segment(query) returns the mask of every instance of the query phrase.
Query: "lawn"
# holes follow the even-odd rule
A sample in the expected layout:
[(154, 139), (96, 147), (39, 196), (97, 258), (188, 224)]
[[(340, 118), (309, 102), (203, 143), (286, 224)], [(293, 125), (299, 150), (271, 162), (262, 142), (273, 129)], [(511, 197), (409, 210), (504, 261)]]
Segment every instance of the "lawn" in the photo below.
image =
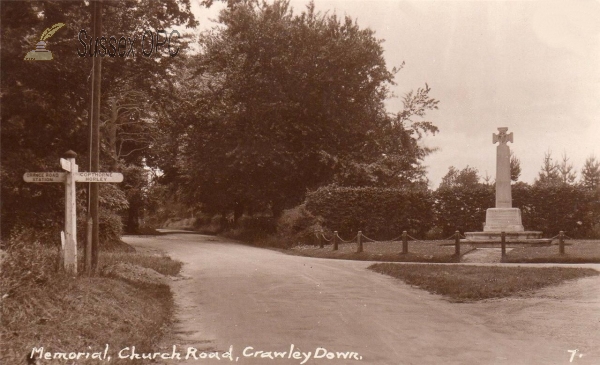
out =
[(518, 263), (600, 263), (600, 240), (570, 240), (566, 241), (565, 250), (565, 254), (559, 254), (559, 248), (556, 239), (553, 245), (549, 246), (522, 248), (515, 248), (506, 254), (505, 262)]
[[(443, 263), (461, 262), (454, 254), (455, 250), (451, 240), (445, 241), (409, 241), (409, 254), (401, 254), (402, 248), (402, 241), (369, 242), (363, 243), (363, 253), (357, 253), (357, 243), (341, 243), (337, 251), (333, 251), (331, 243), (322, 248), (314, 245), (298, 245), (284, 251), (290, 254), (323, 258), (371, 261), (406, 262)], [(511, 263), (600, 263), (600, 240), (567, 240), (565, 246), (565, 254), (559, 254), (559, 248), (556, 241), (550, 246), (514, 248), (508, 251), (504, 262)], [(475, 246), (461, 244), (461, 256), (473, 250)], [(440, 246), (444, 244), (449, 246)]]
[[(440, 246), (444, 244), (452, 243), (454, 241), (410, 241), (409, 244), (408, 254), (402, 254), (402, 241), (383, 241), (381, 242), (369, 242), (363, 243), (363, 252), (357, 253), (357, 243), (346, 243), (340, 244), (337, 251), (332, 250), (333, 246), (330, 244), (321, 249), (317, 246), (303, 245), (295, 246), (285, 252), (299, 255), (313, 257), (326, 258), (371, 261), (412, 262), (423, 262), (440, 263), (459, 262), (459, 258), (455, 256), (455, 250), (454, 246)], [(473, 250), (472, 246), (463, 244), (461, 247), (461, 255)]]
[(600, 273), (593, 269), (571, 268), (500, 267), (490, 266), (457, 265), (411, 264), (378, 263), (370, 266), (371, 270), (400, 279), (409, 284), (436, 294), (440, 294), (455, 302), (468, 302), (494, 298), (498, 298), (521, 295), (547, 286), (559, 284), (567, 280), (572, 280), (584, 277), (597, 275)]

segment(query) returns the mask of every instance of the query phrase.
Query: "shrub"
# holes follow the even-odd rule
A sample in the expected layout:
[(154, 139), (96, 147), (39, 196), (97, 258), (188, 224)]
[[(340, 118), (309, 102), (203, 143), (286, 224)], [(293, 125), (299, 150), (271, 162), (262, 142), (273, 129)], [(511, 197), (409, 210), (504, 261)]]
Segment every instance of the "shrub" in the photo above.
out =
[(437, 226), (435, 226), (425, 233), (425, 239), (430, 240), (435, 240), (447, 238), (444, 235), (443, 229)]
[(263, 240), (270, 235), (272, 235), (276, 232), (277, 227), (275, 218), (268, 216), (241, 216), (236, 223), (236, 227), (225, 232), (224, 236), (246, 242), (253, 243)]
[(201, 212), (197, 212), (194, 216), (195, 217), (194, 228), (197, 229), (210, 225), (212, 222), (213, 217), (207, 214)]
[(205, 234), (218, 234), (224, 231), (227, 227), (227, 220), (223, 216), (219, 214), (212, 216), (202, 213), (196, 215), (196, 224), (194, 225), (194, 229), (199, 232)]
[(311, 214), (323, 217), (323, 225), (332, 230), (337, 230), (342, 237), (353, 237), (359, 229), (367, 236), (374, 239), (389, 239), (398, 235), (404, 230), (408, 230), (410, 234), (422, 237), (431, 228), (433, 217), (432, 207), (433, 203), (432, 194), (426, 190), (413, 190), (393, 188), (355, 187), (326, 186), (306, 195), (306, 208)]
[(315, 232), (318, 231), (324, 230), (323, 223), (324, 219), (320, 216), (316, 216), (306, 209), (306, 204), (302, 204), (290, 209), (285, 210), (277, 222), (277, 233), (281, 238), (290, 240), (295, 243), (300, 242), (308, 244), (315, 243)]

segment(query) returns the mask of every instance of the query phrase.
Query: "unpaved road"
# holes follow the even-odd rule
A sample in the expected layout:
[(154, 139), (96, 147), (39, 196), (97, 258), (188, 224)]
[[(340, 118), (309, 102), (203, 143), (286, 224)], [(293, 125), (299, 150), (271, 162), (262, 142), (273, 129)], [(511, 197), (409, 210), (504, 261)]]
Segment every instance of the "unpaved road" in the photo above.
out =
[[(230, 364), (230, 359), (184, 359), (188, 349), (197, 349), (196, 356), (208, 356), (212, 351), (225, 352), (232, 348), (232, 359), (239, 364), (456, 364), (569, 364), (574, 350), (573, 364), (600, 364), (600, 277), (587, 278), (539, 291), (527, 297), (485, 301), (477, 303), (451, 303), (440, 297), (409, 286), (398, 280), (365, 269), (371, 263), (351, 261), (318, 259), (286, 255), (275, 251), (255, 248), (204, 235), (175, 233), (156, 237), (126, 237), (125, 241), (137, 247), (167, 252), (171, 257), (185, 262), (181, 278), (172, 283), (177, 308), (175, 332), (158, 351), (171, 352), (174, 344), (182, 360), (158, 360), (159, 364)], [(292, 358), (297, 350), (299, 359)]]

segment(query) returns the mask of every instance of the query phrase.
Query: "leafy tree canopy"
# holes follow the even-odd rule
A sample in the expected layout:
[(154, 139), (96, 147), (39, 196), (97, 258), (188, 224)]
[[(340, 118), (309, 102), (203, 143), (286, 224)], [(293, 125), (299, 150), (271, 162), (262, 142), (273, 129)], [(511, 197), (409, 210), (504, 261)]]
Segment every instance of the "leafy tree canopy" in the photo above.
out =
[(437, 108), (437, 101), (429, 97), (429, 86), (405, 95), (405, 110), (395, 114), (388, 114), (382, 102), (390, 96), (389, 89), (397, 69), (388, 70), (385, 63), (381, 43), (370, 29), (362, 29), (351, 19), (316, 12), (312, 3), (301, 14), (294, 14), (287, 1), (276, 1), (272, 4), (246, 1), (232, 3), (218, 16), (222, 26), (201, 36), (202, 55), (196, 60), (195, 93), (188, 110), (195, 118), (184, 118), (185, 127), (178, 127), (185, 137), (178, 143), (182, 156), (180, 163), (191, 199), (202, 202), (209, 209), (223, 211), (251, 206), (268, 207), (276, 214), (283, 208), (299, 203), (307, 191), (334, 181), (342, 183), (357, 180), (364, 185), (389, 185), (400, 182), (409, 183), (424, 180), (424, 170), (420, 163), (431, 150), (417, 144), (423, 133), (438, 131), (432, 123), (420, 120), (428, 110)]
[[(82, 46), (76, 38), (80, 30), (85, 29), (91, 38), (91, 2), (82, 1), (5, 2), (0, 8), (2, 41), (0, 79), (2, 165), (2, 235), (9, 234), (13, 226), (25, 222), (30, 228), (61, 224), (64, 213), (60, 198), (64, 193), (60, 184), (26, 184), (21, 180), (25, 171), (58, 171), (58, 158), (69, 149), (76, 151), (81, 172), (88, 170), (90, 88), (91, 80), (92, 57), (78, 57), (77, 48)], [(120, 164), (141, 165), (144, 157), (140, 151), (149, 149), (155, 129), (147, 126), (159, 119), (168, 89), (172, 85), (169, 75), (179, 58), (156, 54), (152, 57), (142, 57), (139, 46), (142, 30), (172, 29), (176, 25), (194, 26), (196, 22), (190, 10), (190, 0), (165, 0), (158, 6), (151, 0), (103, 2), (103, 33), (95, 36), (138, 37), (135, 58), (104, 57), (102, 64), (102, 109), (101, 113), (103, 138), (101, 155), (102, 169), (108, 169)], [(58, 23), (66, 24), (49, 38), (47, 48), (52, 51), (54, 60), (41, 62), (23, 61), (24, 56), (34, 48), (44, 30)], [(121, 161), (114, 161), (111, 150), (112, 142), (120, 148)], [(110, 100), (114, 100), (117, 106), (130, 105), (129, 109), (121, 108), (113, 119)], [(186, 40), (182, 37), (179, 44), (184, 50)], [(109, 137), (111, 128), (116, 132), (112, 141)], [(157, 101), (153, 106), (148, 106), (150, 98)]]
[(443, 177), (441, 182), (439, 188), (450, 188), (458, 186), (470, 187), (474, 186), (478, 184), (480, 179), (478, 169), (468, 166), (461, 170), (456, 169), (454, 166), (450, 166), (447, 174)]

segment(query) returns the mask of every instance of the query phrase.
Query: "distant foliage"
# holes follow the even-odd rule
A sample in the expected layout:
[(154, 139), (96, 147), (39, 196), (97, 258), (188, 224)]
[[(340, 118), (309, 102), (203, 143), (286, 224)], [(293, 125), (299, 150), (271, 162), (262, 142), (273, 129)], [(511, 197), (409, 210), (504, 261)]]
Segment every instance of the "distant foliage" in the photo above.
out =
[(474, 168), (468, 166), (460, 171), (453, 166), (450, 166), (448, 172), (442, 179), (440, 184), (440, 188), (446, 188), (458, 186), (473, 186), (478, 184), (480, 179), (478, 170)]
[(581, 171), (581, 184), (587, 189), (592, 191), (597, 190), (600, 186), (600, 161), (597, 160), (595, 156), (592, 155), (587, 158), (583, 167)]
[(368, 187), (360, 188), (328, 186), (307, 194), (306, 207), (310, 213), (323, 217), (323, 225), (332, 230), (337, 230), (342, 237), (349, 238), (353, 236), (360, 230), (366, 235), (374, 239), (388, 239), (396, 237), (406, 230), (412, 235), (422, 236), (431, 228), (433, 219), (433, 198), (431, 192), (424, 190), (409, 190), (394, 188), (376, 188)]
[(517, 182), (521, 174), (521, 170), (520, 159), (512, 152), (514, 151), (510, 151), (510, 166), (511, 180), (515, 182)]
[(543, 163), (534, 184), (539, 186), (544, 185), (560, 184), (563, 181), (560, 174), (558, 162), (553, 160), (551, 151), (547, 151), (544, 156)]

